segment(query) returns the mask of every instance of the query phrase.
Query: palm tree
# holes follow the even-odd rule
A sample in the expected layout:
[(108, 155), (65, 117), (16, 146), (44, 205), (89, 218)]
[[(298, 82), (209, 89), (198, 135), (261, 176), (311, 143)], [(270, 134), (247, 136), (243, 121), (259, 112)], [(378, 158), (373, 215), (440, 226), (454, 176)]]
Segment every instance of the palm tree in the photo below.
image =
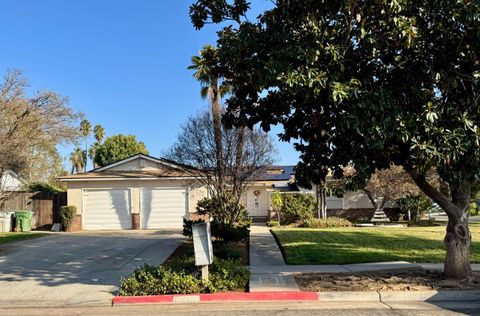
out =
[[(81, 137), (82, 135), (85, 139), (85, 154), (88, 150), (88, 139), (91, 133), (91, 124), (87, 119), (83, 119), (80, 124), (80, 129)], [(87, 165), (86, 160), (84, 166), (84, 171), (86, 172)]]
[(70, 161), (72, 165), (72, 172), (71, 170), (72, 175), (76, 170), (76, 173), (80, 173), (83, 171), (86, 164), (86, 152), (79, 147), (76, 147), (74, 151), (71, 153), (70, 157)]
[(200, 52), (200, 56), (195, 56), (191, 57), (192, 65), (187, 68), (195, 70), (194, 76), (201, 84), (201, 97), (204, 99), (208, 98), (210, 102), (213, 121), (214, 135), (216, 151), (216, 160), (218, 176), (218, 185), (221, 189), (224, 183), (224, 168), (222, 144), (222, 136), (221, 115), (222, 109), (220, 104), (221, 98), (224, 95), (228, 92), (227, 86), (221, 84), (221, 78), (217, 69), (218, 59), (218, 53), (216, 48), (211, 45), (206, 45)]
[(104, 127), (98, 124), (96, 126), (95, 124), (93, 131), (96, 142), (101, 143), (105, 135), (105, 131)]
[(96, 168), (98, 167), (94, 160), (97, 149), (101, 144), (105, 134), (105, 131), (102, 125), (95, 125), (93, 129), (93, 132), (95, 140), (94, 144), (91, 145), (88, 152), (88, 157), (91, 159), (93, 167)]

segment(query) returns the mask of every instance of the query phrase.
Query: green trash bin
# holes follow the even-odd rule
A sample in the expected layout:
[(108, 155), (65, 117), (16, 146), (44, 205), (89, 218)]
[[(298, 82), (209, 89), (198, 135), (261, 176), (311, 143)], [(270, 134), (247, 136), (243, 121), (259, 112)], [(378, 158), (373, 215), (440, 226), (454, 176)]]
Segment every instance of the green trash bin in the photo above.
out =
[(30, 232), (31, 230), (32, 222), (32, 218), (33, 212), (29, 211), (15, 211), (16, 223), (16, 231), (19, 232)]

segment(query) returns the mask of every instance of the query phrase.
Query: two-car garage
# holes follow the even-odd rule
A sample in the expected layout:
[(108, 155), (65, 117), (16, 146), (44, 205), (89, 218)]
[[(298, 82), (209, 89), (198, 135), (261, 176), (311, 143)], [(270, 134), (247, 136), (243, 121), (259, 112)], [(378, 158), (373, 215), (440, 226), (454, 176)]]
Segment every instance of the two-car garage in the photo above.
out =
[(145, 187), (139, 188), (91, 189), (83, 189), (83, 229), (88, 230), (109, 230), (132, 229), (132, 212), (138, 213), (140, 217), (140, 229), (147, 229), (176, 228), (181, 228), (184, 216), (188, 214), (188, 190), (184, 187)]

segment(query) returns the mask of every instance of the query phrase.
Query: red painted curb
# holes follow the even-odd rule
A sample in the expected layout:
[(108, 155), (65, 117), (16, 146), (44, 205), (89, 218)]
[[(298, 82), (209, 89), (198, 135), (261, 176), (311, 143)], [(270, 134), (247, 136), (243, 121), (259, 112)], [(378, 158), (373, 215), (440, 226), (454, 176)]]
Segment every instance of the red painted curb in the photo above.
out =
[(226, 293), (198, 294), (184, 295), (165, 295), (143, 296), (117, 296), (112, 299), (112, 305), (141, 304), (174, 303), (205, 302), (241, 301), (318, 301), (318, 294), (315, 292), (236, 292), (228, 292)]

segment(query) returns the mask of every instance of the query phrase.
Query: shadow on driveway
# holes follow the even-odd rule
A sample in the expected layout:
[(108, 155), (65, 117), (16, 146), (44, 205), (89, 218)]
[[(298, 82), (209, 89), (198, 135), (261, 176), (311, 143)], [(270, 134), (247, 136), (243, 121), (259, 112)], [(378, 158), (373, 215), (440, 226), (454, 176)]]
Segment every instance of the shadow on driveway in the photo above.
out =
[(62, 233), (43, 238), (28, 240), (0, 246), (0, 301), (2, 305), (42, 306), (110, 304), (110, 299), (118, 289), (120, 278), (128, 275), (137, 267), (146, 264), (156, 265), (161, 264), (176, 248), (184, 240), (179, 231), (133, 231)]

